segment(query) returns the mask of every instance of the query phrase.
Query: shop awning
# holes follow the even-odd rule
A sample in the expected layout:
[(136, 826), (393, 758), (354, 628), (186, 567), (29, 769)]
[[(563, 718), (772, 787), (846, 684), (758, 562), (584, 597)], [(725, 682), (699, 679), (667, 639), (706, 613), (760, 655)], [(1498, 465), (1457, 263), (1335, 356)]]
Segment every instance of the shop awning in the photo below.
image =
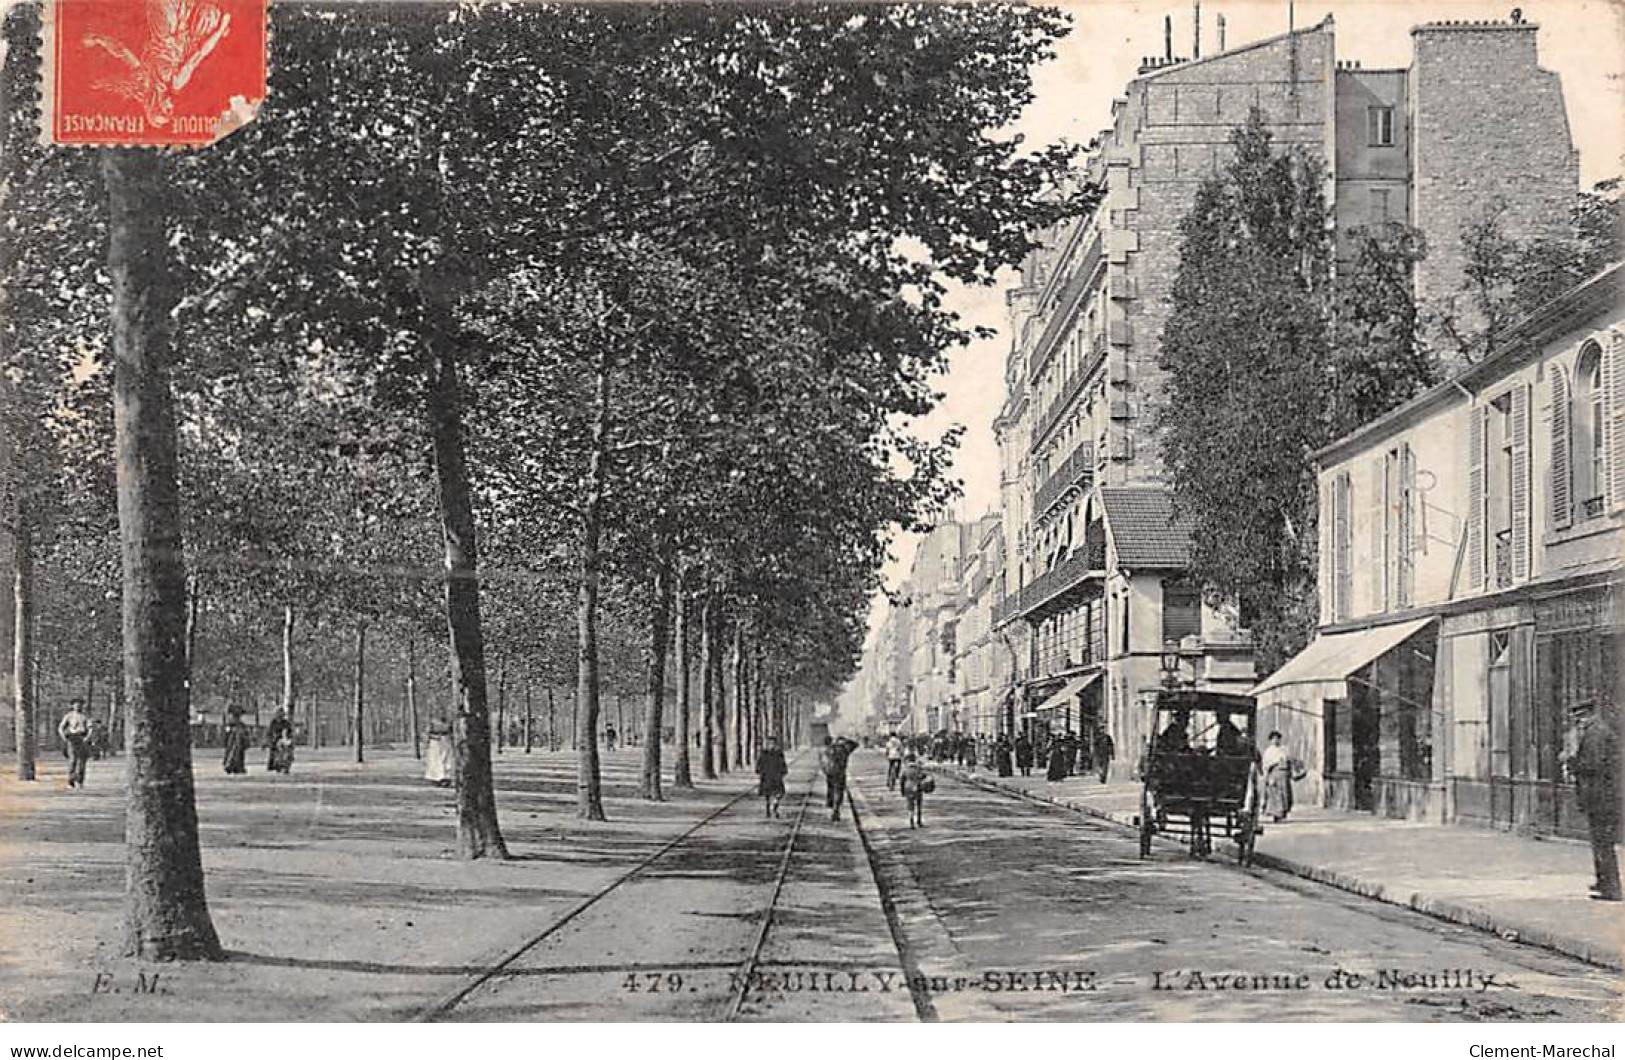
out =
[(1100, 679), (1101, 675), (1100, 670), (1091, 674), (1071, 680), (1059, 691), (1046, 700), (1036, 708), (1037, 712), (1045, 712), (1062, 708), (1068, 704), (1075, 697), (1092, 684)]
[(1351, 674), (1397, 646), (1414, 634), (1438, 620), (1436, 615), (1409, 621), (1359, 630), (1322, 635), (1270, 676), (1250, 690), (1250, 695), (1257, 696), (1282, 686), (1309, 683), (1344, 681)]

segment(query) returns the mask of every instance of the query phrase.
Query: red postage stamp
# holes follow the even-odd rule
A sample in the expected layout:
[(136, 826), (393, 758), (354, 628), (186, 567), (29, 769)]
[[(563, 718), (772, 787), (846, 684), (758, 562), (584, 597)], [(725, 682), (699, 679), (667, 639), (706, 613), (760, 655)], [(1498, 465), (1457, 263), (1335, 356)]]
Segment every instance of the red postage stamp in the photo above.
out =
[(47, 0), (44, 42), (42, 136), (48, 143), (85, 146), (199, 146), (209, 144), (252, 119), (266, 92), (267, 0)]

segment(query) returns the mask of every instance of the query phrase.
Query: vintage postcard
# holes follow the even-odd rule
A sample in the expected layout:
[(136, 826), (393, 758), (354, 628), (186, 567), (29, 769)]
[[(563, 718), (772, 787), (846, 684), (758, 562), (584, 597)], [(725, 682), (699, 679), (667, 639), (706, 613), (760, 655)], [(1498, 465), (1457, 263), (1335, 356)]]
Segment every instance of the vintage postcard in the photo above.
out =
[[(5, 6), (0, 117), (0, 1015), (13, 1055), (96, 1056), (26, 1032), (31, 1024), (683, 1022), (1347, 1023), (1478, 1024), (1472, 1056), (1613, 1056), (1622, 1009), (1619, 715), (1625, 536), (1624, 5), (1593, 0), (1501, 1), (640, 4), (212, 0), (34, 0)], [(1571, 1024), (1548, 1053), (1516, 1053), (1482, 1024)]]

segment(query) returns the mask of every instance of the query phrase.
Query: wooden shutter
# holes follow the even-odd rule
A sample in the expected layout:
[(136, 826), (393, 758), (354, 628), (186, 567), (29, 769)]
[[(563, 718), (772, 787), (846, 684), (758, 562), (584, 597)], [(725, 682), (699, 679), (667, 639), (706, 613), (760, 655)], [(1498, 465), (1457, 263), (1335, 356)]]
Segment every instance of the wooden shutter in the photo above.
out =
[(1485, 566), (1484, 518), (1485, 496), (1485, 449), (1487, 409), (1481, 405), (1469, 409), (1468, 466), (1468, 510), (1466, 514), (1467, 554), (1469, 586), (1475, 588), (1483, 587)]
[(1530, 508), (1530, 408), (1531, 388), (1529, 384), (1517, 384), (1511, 392), (1511, 426), (1513, 442), (1511, 454), (1511, 527), (1512, 573), (1514, 581), (1523, 581), (1529, 576), (1531, 560)]
[(1415, 521), (1414, 516), (1416, 473), (1414, 454), (1408, 443), (1401, 443), (1399, 454), (1398, 485), (1399, 489), (1396, 544), (1397, 552), (1395, 597), (1397, 605), (1402, 608), (1410, 606), (1413, 602)]
[(1554, 529), (1566, 529), (1572, 525), (1573, 513), (1573, 495), (1571, 400), (1568, 379), (1561, 366), (1551, 365), (1550, 372), (1551, 427), (1550, 449), (1550, 490), (1551, 524)]
[(1351, 543), (1350, 535), (1351, 501), (1351, 476), (1347, 471), (1340, 473), (1334, 484), (1334, 506), (1333, 551), (1334, 561), (1333, 584), (1335, 620), (1347, 619), (1350, 615), (1351, 574), (1349, 558)]
[(1390, 544), (1386, 536), (1385, 455), (1379, 455), (1370, 462), (1369, 538), (1371, 549), (1370, 613), (1379, 613), (1388, 609), (1386, 592)]
[(1319, 576), (1320, 619), (1323, 624), (1336, 620), (1335, 597), (1335, 563), (1334, 559), (1335, 539), (1333, 532), (1336, 485), (1336, 476), (1322, 476), (1319, 486), (1318, 524), (1319, 560), (1318, 566)]
[(1607, 481), (1608, 506), (1612, 510), (1625, 509), (1625, 336), (1612, 328), (1603, 349), (1603, 373), (1605, 430), (1599, 433), (1605, 436), (1595, 439), (1593, 444), (1602, 445), (1606, 442), (1604, 471)]

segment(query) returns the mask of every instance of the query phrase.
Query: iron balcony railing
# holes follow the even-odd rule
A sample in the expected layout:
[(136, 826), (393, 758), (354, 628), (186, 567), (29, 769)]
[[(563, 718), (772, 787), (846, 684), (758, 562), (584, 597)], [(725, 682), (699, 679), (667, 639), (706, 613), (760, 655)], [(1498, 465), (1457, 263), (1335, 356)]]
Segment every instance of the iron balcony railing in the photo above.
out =
[(1582, 503), (1583, 518), (1590, 519), (1601, 516), (1605, 509), (1605, 497), (1600, 495), (1585, 499)]
[(1085, 484), (1092, 477), (1094, 465), (1092, 444), (1083, 443), (1052, 473), (1039, 486), (1035, 499), (1035, 517), (1041, 518), (1064, 497), (1068, 489), (1076, 484)]
[(1103, 577), (1105, 564), (1104, 541), (1098, 541), (1091, 547), (1076, 548), (1064, 559), (1021, 590), (1021, 612), (1028, 615), (1050, 603), (1058, 595), (1092, 577)]

